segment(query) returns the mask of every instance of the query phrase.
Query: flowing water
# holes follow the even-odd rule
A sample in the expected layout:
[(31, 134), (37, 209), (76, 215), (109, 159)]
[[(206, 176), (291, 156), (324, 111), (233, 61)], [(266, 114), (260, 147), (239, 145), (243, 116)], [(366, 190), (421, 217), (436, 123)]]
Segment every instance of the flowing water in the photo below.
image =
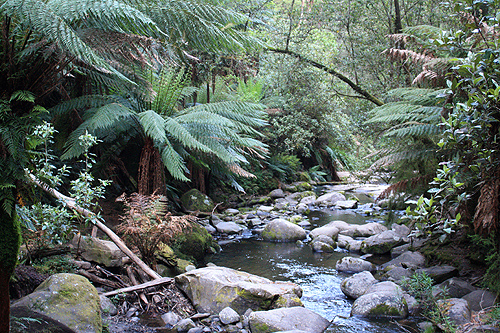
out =
[[(224, 244), (221, 252), (206, 259), (219, 266), (224, 266), (254, 274), (275, 280), (289, 281), (299, 284), (303, 290), (302, 301), (307, 308), (321, 315), (335, 324), (327, 332), (350, 333), (359, 332), (386, 333), (403, 332), (395, 322), (367, 320), (355, 317), (349, 317), (352, 301), (347, 299), (340, 289), (340, 283), (349, 275), (337, 272), (335, 268), (336, 261), (347, 255), (356, 256), (345, 252), (323, 253), (314, 253), (309, 246), (298, 246), (294, 243), (273, 243), (265, 242), (249, 237), (232, 243)], [(363, 223), (375, 221), (374, 219), (354, 212), (345, 211), (313, 212), (308, 216), (313, 228), (323, 225), (333, 220), (341, 220), (351, 223)]]

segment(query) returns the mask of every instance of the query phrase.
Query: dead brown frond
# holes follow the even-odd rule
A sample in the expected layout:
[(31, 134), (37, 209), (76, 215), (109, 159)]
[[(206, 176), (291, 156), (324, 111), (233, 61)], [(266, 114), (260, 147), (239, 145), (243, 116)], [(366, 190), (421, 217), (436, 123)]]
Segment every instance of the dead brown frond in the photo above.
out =
[(416, 40), (414, 36), (406, 34), (400, 33), (398, 34), (391, 34), (387, 35), (388, 38), (393, 41), (397, 44), (402, 44), (404, 45), (410, 42), (414, 43)]
[(124, 222), (117, 227), (117, 231), (123, 234), (126, 241), (138, 249), (141, 254), (144, 261), (154, 267), (156, 263), (155, 258), (155, 253), (161, 243), (169, 244), (173, 238), (184, 230), (190, 227), (190, 223), (197, 219), (192, 216), (173, 216), (168, 212), (167, 205), (168, 200), (165, 196), (157, 195), (143, 195), (135, 193), (128, 197), (124, 196), (119, 198), (126, 205), (126, 212), (120, 219)]
[(245, 177), (248, 178), (255, 178), (257, 177), (253, 174), (245, 170), (238, 165), (236, 164), (230, 164), (229, 167), (230, 171), (239, 176)]
[(437, 73), (433, 71), (428, 70), (424, 70), (418, 74), (414, 79), (412, 82), (412, 85), (419, 84), (423, 83), (424, 81), (428, 82), (432, 82), (434, 86), (442, 77), (442, 76)]
[(402, 61), (400, 62), (410, 61), (416, 65), (426, 63), (434, 59), (434, 56), (424, 53), (420, 53), (410, 50), (404, 49), (390, 48), (382, 52), (387, 56), (394, 61)]
[(434, 175), (430, 174), (400, 181), (390, 186), (386, 189), (378, 196), (377, 200), (381, 200), (389, 197), (393, 194), (407, 191), (409, 189), (413, 189), (417, 187), (422, 185), (427, 184), (432, 180), (433, 176)]
[(499, 206), (500, 183), (500, 170), (497, 170), (492, 177), (486, 180), (482, 185), (480, 191), (480, 196), (476, 208), (474, 218), (474, 228), (477, 233), (482, 234), (486, 234), (499, 231), (499, 212), (500, 204)]

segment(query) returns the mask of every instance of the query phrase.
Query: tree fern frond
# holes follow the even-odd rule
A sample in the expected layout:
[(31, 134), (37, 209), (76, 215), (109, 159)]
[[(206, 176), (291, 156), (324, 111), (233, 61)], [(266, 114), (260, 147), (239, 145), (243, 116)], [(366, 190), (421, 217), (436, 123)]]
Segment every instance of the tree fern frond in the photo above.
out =
[(425, 124), (417, 122), (407, 122), (400, 125), (393, 127), (383, 135), (388, 137), (392, 136), (400, 138), (407, 137), (420, 137), (437, 135), (441, 132), (440, 128), (435, 124)]
[(66, 101), (64, 101), (53, 107), (49, 111), (52, 115), (56, 116), (68, 113), (75, 109), (79, 110), (82, 109), (96, 108), (112, 103), (123, 102), (123, 99), (118, 96), (110, 95), (84, 95), (86, 96), (79, 97)]
[(377, 168), (390, 166), (397, 163), (404, 161), (420, 161), (425, 159), (429, 159), (429, 156), (433, 156), (436, 155), (436, 149), (417, 149), (415, 148), (402, 151), (394, 152), (390, 153), (376, 161), (370, 168)]
[(68, 22), (80, 28), (97, 28), (106, 31), (115, 31), (137, 35), (150, 36), (158, 38), (165, 36), (153, 20), (135, 7), (127, 4), (122, 1), (110, 0), (81, 0), (77, 1), (55, 0), (50, 0), (46, 3), (58, 15)]
[(70, 25), (54, 12), (54, 10), (43, 1), (39, 0), (5, 0), (0, 8), (0, 14), (17, 18), (21, 24), (31, 28), (36, 33), (41, 35), (49, 41), (57, 43), (62, 50), (95, 67), (122, 76), (118, 73), (103, 59), (99, 56), (85, 43), (80, 38)]
[(165, 127), (166, 132), (180, 142), (185, 146), (189, 148), (196, 149), (205, 152), (211, 152), (210, 148), (201, 143), (175, 118), (168, 118), (165, 122)]
[(166, 122), (164, 118), (153, 110), (149, 110), (147, 111), (141, 112), (138, 116), (140, 124), (144, 130), (145, 134), (151, 138), (155, 141), (163, 143), (167, 142), (167, 137), (165, 131), (165, 124)]
[(184, 163), (184, 160), (176, 150), (174, 149), (169, 141), (165, 141), (164, 144), (158, 146), (161, 156), (163, 162), (170, 174), (176, 179), (183, 181), (191, 181), (185, 175), (188, 171)]

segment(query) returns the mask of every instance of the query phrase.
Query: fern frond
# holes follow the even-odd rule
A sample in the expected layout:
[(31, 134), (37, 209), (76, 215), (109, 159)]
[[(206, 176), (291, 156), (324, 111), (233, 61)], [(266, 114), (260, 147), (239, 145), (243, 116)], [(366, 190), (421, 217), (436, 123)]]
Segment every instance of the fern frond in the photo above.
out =
[(169, 141), (165, 141), (164, 144), (158, 146), (161, 156), (163, 162), (165, 166), (171, 175), (176, 179), (183, 181), (191, 181), (184, 175), (189, 172), (184, 163), (184, 159), (182, 157), (173, 147)]
[(153, 139), (155, 141), (162, 143), (168, 142), (165, 130), (165, 126), (166, 120), (159, 114), (152, 110), (147, 110), (149, 111), (142, 112), (138, 115), (139, 121), (146, 135)]

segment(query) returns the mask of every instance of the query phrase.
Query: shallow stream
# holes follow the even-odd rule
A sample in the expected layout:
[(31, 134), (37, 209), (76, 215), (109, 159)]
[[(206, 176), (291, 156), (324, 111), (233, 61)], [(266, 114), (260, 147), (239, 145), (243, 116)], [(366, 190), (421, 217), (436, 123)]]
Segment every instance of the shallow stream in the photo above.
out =
[[(361, 318), (350, 317), (350, 313), (352, 301), (347, 299), (340, 289), (340, 283), (349, 275), (337, 272), (335, 268), (336, 261), (347, 255), (357, 256), (346, 252), (322, 253), (314, 253), (309, 246), (298, 246), (294, 243), (274, 243), (264, 242), (251, 237), (241, 239), (236, 242), (224, 244), (221, 252), (206, 259), (219, 266), (224, 266), (254, 274), (275, 280), (289, 281), (299, 284), (303, 290), (302, 301), (307, 308), (335, 323), (327, 332), (349, 333), (360, 332), (385, 333), (404, 332), (395, 322), (385, 320), (381, 321), (366, 320)], [(351, 223), (357, 223), (374, 222), (373, 217), (369, 217), (350, 211), (312, 212), (309, 216), (309, 220), (312, 224), (311, 229), (321, 226), (333, 220), (341, 220)]]

